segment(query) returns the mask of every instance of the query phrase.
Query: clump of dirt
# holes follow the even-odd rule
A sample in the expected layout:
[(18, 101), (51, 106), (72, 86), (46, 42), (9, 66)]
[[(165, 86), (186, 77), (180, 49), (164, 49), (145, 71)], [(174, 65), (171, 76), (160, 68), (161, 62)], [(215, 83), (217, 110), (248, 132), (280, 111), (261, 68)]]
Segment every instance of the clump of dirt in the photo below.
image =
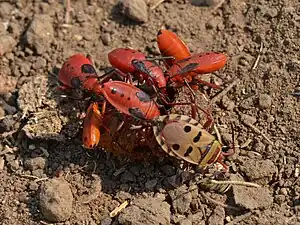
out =
[[(91, 1), (72, 1), (66, 25), (66, 7), (59, 1), (0, 1), (0, 130), (1, 134), (0, 155), (0, 219), (3, 224), (38, 224), (54, 221), (63, 221), (67, 224), (260, 224), (300, 224), (300, 210), (299, 161), (300, 131), (299, 127), (300, 109), (298, 99), (290, 95), (299, 84), (299, 27), (300, 5), (293, 0), (277, 1), (255, 0), (247, 1), (229, 0), (220, 5), (215, 1), (204, 1), (214, 3), (211, 7), (198, 7), (185, 0), (165, 1), (152, 9), (146, 3), (152, 5), (154, 1), (126, 1), (122, 7), (117, 0)], [(94, 151), (87, 151), (82, 148), (81, 137), (82, 120), (80, 116), (87, 108), (88, 101), (63, 98), (58, 90), (56, 73), (66, 59), (74, 53), (90, 54), (100, 74), (108, 67), (107, 53), (117, 47), (130, 47), (153, 56), (159, 55), (156, 40), (157, 31), (163, 27), (177, 33), (187, 44), (193, 54), (202, 51), (216, 51), (225, 53), (229, 59), (224, 69), (215, 73), (214, 79), (219, 82), (233, 80), (237, 82), (227, 94), (213, 104), (213, 117), (224, 142), (232, 141), (231, 123), (235, 129), (236, 153), (225, 162), (231, 166), (229, 172), (244, 182), (250, 181), (260, 184), (261, 188), (234, 186), (225, 194), (204, 192), (195, 182), (185, 178), (184, 173), (174, 161), (167, 157), (152, 158), (142, 162), (132, 161), (123, 156), (114, 156), (100, 148)], [(115, 217), (111, 218), (109, 213), (126, 201), (131, 203)], [(190, 115), (190, 107), (179, 109), (180, 113)], [(55, 179), (63, 179), (62, 183), (53, 184)], [(218, 92), (213, 89), (211, 96)], [(51, 204), (57, 204), (53, 210)]]

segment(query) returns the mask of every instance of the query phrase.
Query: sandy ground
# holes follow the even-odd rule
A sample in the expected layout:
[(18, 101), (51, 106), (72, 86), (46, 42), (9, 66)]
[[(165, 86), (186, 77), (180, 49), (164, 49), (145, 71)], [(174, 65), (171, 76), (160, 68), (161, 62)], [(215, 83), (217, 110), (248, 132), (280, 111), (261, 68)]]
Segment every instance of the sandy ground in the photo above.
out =
[[(65, 27), (65, 8), (61, 2), (52, 0), (44, 1), (23, 0), (16, 3), (5, 1), (0, 3), (0, 74), (1, 78), (0, 95), (0, 130), (1, 134), (0, 157), (0, 224), (46, 224), (50, 221), (65, 221), (57, 224), (178, 224), (182, 225), (201, 224), (300, 224), (300, 187), (299, 183), (300, 155), (299, 103), (296, 98), (290, 95), (297, 87), (300, 69), (300, 3), (292, 0), (277, 1), (257, 0), (246, 1), (232, 0), (225, 1), (221, 7), (197, 7), (184, 0), (166, 1), (153, 10), (140, 11), (139, 16), (145, 23), (136, 23), (122, 15), (116, 0), (71, 1), (72, 9), (69, 20), (69, 26)], [(228, 64), (217, 74), (228, 80), (234, 78), (238, 83), (213, 107), (213, 116), (224, 140), (231, 140), (231, 121), (234, 125), (236, 141), (241, 147), (234, 156), (227, 159), (232, 178), (261, 184), (260, 188), (234, 186), (225, 194), (204, 191), (191, 181), (175, 186), (175, 180), (182, 172), (176, 163), (167, 156), (138, 162), (123, 157), (117, 157), (100, 149), (85, 151), (81, 146), (82, 121), (78, 115), (86, 109), (87, 102), (62, 99), (56, 91), (56, 73), (68, 57), (77, 52), (91, 55), (100, 73), (108, 66), (107, 53), (118, 47), (131, 47), (155, 56), (159, 54), (156, 42), (157, 31), (162, 28), (172, 29), (186, 42), (193, 53), (204, 51), (219, 51), (228, 55)], [(127, 200), (130, 204), (117, 216), (110, 218), (108, 213)]]

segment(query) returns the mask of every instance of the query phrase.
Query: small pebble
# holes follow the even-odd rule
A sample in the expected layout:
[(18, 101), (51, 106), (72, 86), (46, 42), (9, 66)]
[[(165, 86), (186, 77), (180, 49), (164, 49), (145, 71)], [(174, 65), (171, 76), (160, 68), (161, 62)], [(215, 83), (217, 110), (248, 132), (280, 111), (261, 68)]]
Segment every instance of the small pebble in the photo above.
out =
[(234, 109), (235, 105), (235, 103), (226, 96), (225, 95), (222, 99), (221, 104), (222, 102), (222, 106), (227, 110), (230, 111)]
[(47, 63), (46, 59), (42, 58), (43, 57), (38, 57), (34, 64), (32, 65), (33, 69), (37, 69), (35, 70), (46, 67)]
[(249, 124), (253, 125), (257, 120), (256, 118), (245, 114), (242, 114), (241, 117), (241, 121), (245, 123), (245, 124)]
[(260, 94), (259, 97), (259, 107), (262, 109), (267, 109), (271, 107), (272, 103), (272, 99), (270, 95), (266, 94)]
[(121, 5), (121, 12), (129, 18), (137, 22), (139, 22), (143, 23), (148, 21), (148, 9), (145, 0), (122, 0), (120, 1)]
[(31, 170), (31, 171), (39, 169), (44, 169), (46, 162), (46, 160), (42, 157), (38, 157), (34, 158), (30, 158), (25, 160), (24, 163), (25, 168)]
[(12, 160), (14, 161), (10, 161), (8, 164), (11, 170), (14, 171), (18, 170), (20, 168), (19, 161), (17, 160)]
[(29, 184), (29, 190), (33, 191), (37, 191), (39, 187), (38, 183), (34, 181), (31, 181)]
[(2, 56), (6, 53), (11, 52), (16, 45), (17, 45), (17, 41), (12, 36), (8, 35), (1, 35), (0, 38), (0, 56)]
[(173, 207), (177, 213), (183, 214), (187, 212), (190, 208), (190, 204), (192, 201), (192, 196), (185, 185), (182, 186), (174, 190), (171, 190), (170, 193), (169, 192), (171, 198)]
[(109, 45), (111, 41), (111, 37), (109, 33), (103, 33), (103, 35), (102, 33), (100, 37), (104, 45), (108, 46)]
[(100, 225), (110, 225), (112, 223), (112, 219), (109, 217), (105, 217), (107, 218), (102, 219)]
[(154, 180), (150, 180), (145, 183), (145, 187), (150, 190), (154, 190), (153, 189), (157, 184), (158, 180), (156, 179), (152, 179)]
[(41, 188), (40, 197), (40, 209), (42, 213), (47, 220), (51, 222), (60, 222), (65, 221), (71, 216), (73, 205), (73, 197), (72, 192), (68, 183), (64, 180), (60, 178), (55, 178), (42, 184)]

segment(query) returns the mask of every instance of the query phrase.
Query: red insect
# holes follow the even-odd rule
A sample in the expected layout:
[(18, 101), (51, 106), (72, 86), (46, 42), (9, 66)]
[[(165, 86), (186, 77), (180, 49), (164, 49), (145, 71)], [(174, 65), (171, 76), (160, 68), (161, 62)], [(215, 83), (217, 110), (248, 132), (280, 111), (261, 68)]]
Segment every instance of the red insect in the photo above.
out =
[(176, 61), (185, 59), (191, 56), (191, 54), (187, 46), (186, 45), (175, 33), (168, 30), (160, 30), (157, 35), (157, 40), (158, 46), (162, 55), (162, 56), (167, 57), (172, 56), (170, 57), (174, 57), (174, 59), (166, 59), (165, 62), (167, 68), (171, 67), (175, 62)]
[(67, 60), (63, 65), (59, 72), (58, 77), (58, 79), (61, 84), (60, 89), (64, 90), (72, 88), (76, 89), (81, 87), (82, 86), (82, 82), (86, 81), (88, 79), (95, 82), (97, 81), (97, 75), (96, 71), (93, 66), (91, 60), (87, 57), (81, 54), (75, 54), (67, 59)]
[(138, 51), (127, 48), (118, 48), (108, 53), (108, 60), (112, 66), (119, 70), (117, 72), (124, 76), (128, 76), (128, 74), (131, 74), (140, 82), (146, 81), (148, 85), (151, 85), (163, 90), (163, 92), (166, 87), (166, 80), (164, 74), (162, 70), (154, 61), (150, 61), (146, 59), (146, 55)]
[(106, 82), (102, 84), (98, 81), (96, 72), (94, 68), (91, 63), (91, 61), (82, 55), (74, 55), (69, 58), (64, 64), (59, 74), (59, 80), (62, 84), (64, 89), (69, 88), (80, 88), (91, 92), (95, 94), (104, 96), (107, 101), (118, 110), (123, 113), (127, 115), (133, 116), (140, 119), (151, 119), (161, 114), (155, 102), (151, 99), (149, 95), (138, 88), (130, 84), (124, 82), (118, 81), (112, 81)]
[(149, 95), (138, 88), (130, 84), (120, 81), (109, 81), (101, 85), (99, 84), (94, 85), (93, 92), (99, 95), (103, 95), (108, 102), (122, 113), (141, 119), (152, 119), (155, 117), (160, 115), (160, 112), (155, 102), (151, 99)]
[(219, 86), (202, 80), (198, 77), (198, 74), (204, 74), (213, 72), (223, 68), (227, 60), (227, 58), (224, 54), (220, 53), (210, 52), (201, 52), (203, 53), (195, 54), (188, 58), (176, 62), (171, 66), (167, 72), (171, 82), (172, 82), (174, 87), (180, 87), (184, 85), (185, 81), (191, 84), (192, 88), (198, 90), (198, 83), (202, 83), (213, 88), (220, 88)]
[(86, 116), (84, 120), (83, 127), (83, 146), (87, 149), (91, 149), (95, 148), (98, 144), (100, 139), (100, 127), (102, 127), (104, 114), (103, 113), (105, 110), (105, 104), (103, 105), (101, 113), (100, 111), (97, 103), (91, 103), (87, 111)]

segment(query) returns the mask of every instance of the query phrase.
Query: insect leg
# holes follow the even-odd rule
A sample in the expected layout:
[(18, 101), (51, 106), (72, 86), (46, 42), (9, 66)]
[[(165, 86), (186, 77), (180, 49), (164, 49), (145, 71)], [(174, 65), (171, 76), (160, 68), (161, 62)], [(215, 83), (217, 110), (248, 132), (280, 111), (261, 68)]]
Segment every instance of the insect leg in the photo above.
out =
[(205, 81), (200, 79), (201, 78), (196, 77), (198, 78), (196, 78), (198, 83), (204, 84), (206, 86), (216, 89), (221, 89), (220, 85), (218, 85), (208, 82)]

